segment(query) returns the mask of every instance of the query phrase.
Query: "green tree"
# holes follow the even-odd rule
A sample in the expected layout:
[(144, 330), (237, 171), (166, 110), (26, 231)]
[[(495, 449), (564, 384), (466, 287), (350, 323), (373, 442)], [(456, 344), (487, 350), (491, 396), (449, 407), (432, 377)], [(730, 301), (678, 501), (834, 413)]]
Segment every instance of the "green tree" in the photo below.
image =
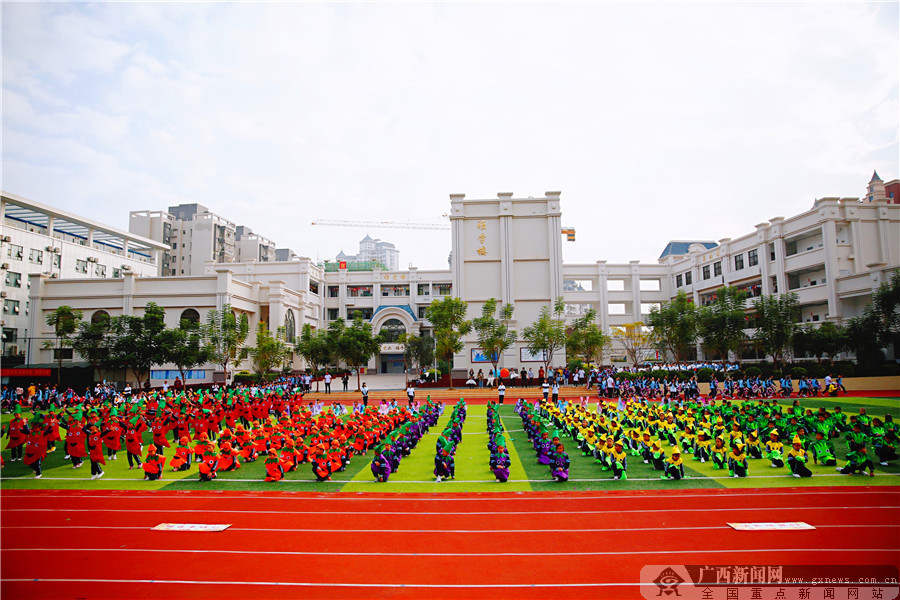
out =
[(563, 297), (558, 297), (554, 303), (551, 311), (551, 307), (545, 306), (541, 308), (537, 321), (523, 330), (523, 338), (527, 344), (528, 350), (534, 355), (541, 354), (544, 365), (545, 371), (549, 372), (549, 367), (552, 362), (555, 352), (565, 347), (567, 339), (565, 322), (564, 318), (565, 304)]
[[(472, 323), (466, 319), (467, 303), (460, 298), (452, 297), (447, 297), (440, 300), (432, 302), (426, 310), (426, 318), (432, 325), (434, 329), (435, 345), (435, 353), (439, 359), (446, 362), (452, 367), (453, 356), (464, 348), (462, 337), (471, 331)], [(452, 376), (450, 389), (452, 389)]]
[(266, 381), (266, 377), (274, 368), (283, 366), (290, 353), (290, 348), (284, 339), (284, 327), (279, 327), (273, 336), (266, 323), (260, 322), (257, 326), (255, 346), (248, 350), (255, 370), (260, 376), (262, 381)]
[(92, 366), (95, 372), (96, 379), (100, 379), (103, 371), (120, 368), (111, 357), (110, 350), (113, 344), (113, 321), (107, 314), (102, 317), (91, 321), (83, 321), (79, 323), (78, 331), (72, 339), (72, 346), (78, 354)]
[(847, 328), (830, 321), (826, 321), (817, 326), (809, 325), (803, 331), (807, 340), (807, 351), (819, 361), (823, 356), (833, 361), (838, 354), (848, 348), (849, 342)]
[(209, 350), (203, 343), (200, 327), (198, 323), (189, 319), (182, 319), (178, 327), (166, 329), (160, 333), (163, 357), (162, 355), (160, 363), (172, 363), (177, 367), (181, 375), (181, 380), (186, 384), (186, 372), (211, 360)]
[(882, 349), (893, 345), (896, 352), (900, 351), (900, 270), (894, 271), (889, 281), (883, 283), (873, 294), (872, 301), (865, 309), (861, 316), (849, 319), (847, 327), (848, 343), (856, 352), (858, 362), (874, 362), (883, 360)]
[(329, 364), (333, 359), (333, 347), (329, 340), (328, 331), (315, 331), (308, 322), (303, 327), (300, 339), (296, 345), (296, 351), (307, 363), (313, 372), (313, 376), (316, 380), (317, 393), (319, 390), (319, 381), (317, 377), (318, 371), (321, 366)]
[(646, 353), (653, 346), (653, 340), (644, 323), (639, 321), (612, 328), (613, 338), (621, 344), (625, 350), (628, 357), (635, 367), (645, 359)]
[(131, 369), (140, 387), (143, 381), (149, 380), (151, 366), (168, 361), (161, 333), (165, 330), (165, 309), (150, 301), (145, 307), (143, 316), (124, 315), (114, 319), (112, 324), (113, 342), (110, 352), (112, 360), (126, 370)]
[(417, 372), (421, 373), (424, 368), (432, 362), (434, 357), (433, 350), (434, 346), (431, 338), (419, 336), (411, 333), (406, 333), (401, 335), (397, 341), (403, 345), (404, 366), (408, 372)]
[(211, 360), (221, 366), (226, 378), (226, 382), (230, 382), (229, 365), (238, 363), (246, 358), (249, 350), (243, 346), (249, 333), (249, 324), (246, 315), (237, 316), (232, 309), (231, 305), (227, 304), (220, 310), (210, 310), (207, 316), (207, 322), (202, 329), (202, 335)]
[(46, 316), (46, 324), (54, 329), (55, 344), (49, 341), (44, 344), (45, 348), (53, 349), (58, 366), (57, 371), (57, 385), (59, 385), (61, 379), (62, 359), (62, 349), (71, 345), (71, 337), (75, 334), (82, 319), (82, 312), (67, 305), (61, 305)]
[(567, 352), (582, 359), (585, 364), (601, 364), (604, 356), (611, 344), (612, 338), (600, 330), (595, 322), (596, 312), (593, 308), (574, 321), (572, 327), (567, 333), (567, 340), (566, 344)]
[(793, 340), (799, 326), (800, 312), (797, 294), (793, 293), (787, 293), (778, 295), (761, 296), (755, 299), (753, 305), (755, 312), (753, 323), (756, 328), (753, 339), (757, 346), (768, 355), (772, 356), (776, 366), (783, 364), (785, 354), (793, 347)]
[(364, 320), (358, 314), (351, 324), (343, 328), (337, 346), (338, 354), (345, 363), (357, 372), (357, 392), (360, 388), (360, 375), (359, 371), (361, 366), (367, 364), (370, 359), (380, 349), (380, 342), (374, 334), (370, 323)]
[(647, 322), (652, 329), (652, 340), (679, 364), (685, 360), (698, 338), (698, 313), (697, 308), (689, 298), (684, 290), (679, 290), (675, 298), (652, 308)]
[(495, 298), (490, 298), (482, 307), (481, 316), (472, 320), (472, 326), (476, 333), (480, 348), (489, 359), (495, 372), (504, 351), (514, 344), (516, 339), (516, 332), (510, 329), (508, 322), (512, 319), (514, 308), (512, 304), (501, 305)]
[(700, 309), (698, 323), (698, 332), (706, 346), (718, 352), (722, 361), (728, 361), (729, 352), (734, 352), (739, 363), (741, 346), (747, 337), (745, 331), (748, 325), (745, 307), (746, 292), (731, 286), (725, 286), (717, 290), (714, 302)]

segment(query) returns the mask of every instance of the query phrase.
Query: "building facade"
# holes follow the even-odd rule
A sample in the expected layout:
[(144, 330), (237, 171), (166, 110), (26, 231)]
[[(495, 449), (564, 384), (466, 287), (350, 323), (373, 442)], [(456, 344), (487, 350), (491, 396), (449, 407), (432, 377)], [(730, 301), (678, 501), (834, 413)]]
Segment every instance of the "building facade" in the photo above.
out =
[[(479, 315), (484, 302), (490, 298), (516, 306), (510, 325), (521, 337), (500, 359), (507, 368), (537, 367), (541, 358), (529, 355), (520, 332), (536, 320), (541, 309), (562, 295), (569, 320), (594, 308), (598, 326), (605, 331), (625, 324), (646, 320), (650, 310), (684, 290), (698, 307), (711, 302), (721, 285), (734, 286), (748, 291), (748, 309), (755, 296), (791, 291), (799, 296), (802, 322), (841, 321), (861, 314), (876, 288), (900, 267), (900, 208), (885, 192), (873, 199), (823, 198), (807, 211), (789, 218), (776, 217), (733, 239), (670, 242), (656, 263), (611, 264), (603, 260), (582, 264), (563, 264), (561, 246), (561, 193), (548, 191), (542, 198), (516, 198), (508, 192), (489, 199), (469, 199), (461, 195), (450, 195), (453, 265), (448, 270), (392, 269), (351, 270), (330, 268), (296, 256), (289, 262), (252, 260), (223, 263), (208, 256), (201, 270), (190, 276), (156, 277), (151, 262), (144, 265), (150, 272), (134, 269), (115, 279), (82, 280), (49, 276), (42, 271), (31, 274), (29, 330), (35, 332), (27, 353), (31, 363), (50, 362), (50, 351), (41, 348), (41, 338), (53, 337), (45, 323), (46, 314), (64, 303), (84, 311), (88, 319), (98, 310), (113, 314), (137, 314), (149, 300), (164, 306), (171, 326), (176, 326), (185, 310), (196, 311), (202, 321), (209, 310), (230, 304), (254, 325), (265, 321), (273, 330), (282, 325), (289, 340), (296, 339), (305, 323), (319, 330), (338, 318), (351, 319), (359, 315), (371, 323), (375, 332), (388, 331), (393, 341), (403, 332), (433, 335), (425, 314), (432, 301), (453, 295), (468, 302), (470, 319)], [(402, 350), (397, 343), (385, 343), (366, 368), (380, 373), (402, 370)], [(453, 359), (455, 368), (476, 369), (490, 367), (473, 334), (464, 339), (464, 350)], [(197, 371), (197, 383), (224, 377), (213, 364)], [(613, 348), (612, 362), (625, 362), (623, 349)], [(171, 375), (171, 365), (161, 365), (155, 375)], [(705, 357), (702, 345), (697, 348), (698, 357)], [(294, 360), (295, 369), (303, 366), (299, 359)]]
[[(28, 354), (29, 333), (37, 330), (29, 324), (31, 313), (31, 275), (40, 275), (50, 280), (120, 279), (127, 274), (134, 276), (155, 276), (158, 271), (158, 262), (166, 246), (153, 240), (131, 234), (3, 191), (0, 197), (0, 221), (2, 228), (0, 239), (0, 273), (2, 288), (2, 358), (4, 365), (11, 366), (28, 362), (40, 362)], [(63, 349), (64, 356), (71, 356), (71, 350)]]

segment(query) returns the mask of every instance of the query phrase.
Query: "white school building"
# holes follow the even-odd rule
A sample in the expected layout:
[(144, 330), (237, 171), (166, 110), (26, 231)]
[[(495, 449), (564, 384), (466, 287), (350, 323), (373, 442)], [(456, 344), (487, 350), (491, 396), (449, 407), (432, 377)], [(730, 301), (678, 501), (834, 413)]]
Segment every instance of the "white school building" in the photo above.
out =
[[(16, 324), (27, 343), (23, 347), (27, 364), (51, 363), (53, 351), (42, 348), (43, 340), (53, 338), (45, 316), (63, 304), (83, 311), (85, 320), (102, 311), (110, 315), (138, 314), (150, 300), (166, 308), (167, 325), (175, 327), (185, 314), (205, 319), (208, 311), (228, 304), (248, 318), (252, 332), (259, 321), (267, 322), (271, 330), (284, 325), (289, 342), (297, 339), (304, 323), (320, 330), (339, 317), (349, 319), (360, 313), (378, 332), (432, 334), (424, 312), (432, 301), (449, 295), (468, 302), (470, 318), (479, 315), (483, 302), (491, 297), (516, 306), (511, 327), (521, 333), (557, 296), (565, 297), (567, 317), (573, 319), (591, 307), (597, 311), (597, 325), (604, 330), (627, 323), (645, 321), (650, 309), (684, 289), (698, 306), (707, 303), (722, 284), (746, 289), (752, 296), (789, 291), (798, 293), (804, 322), (841, 321), (861, 314), (875, 289), (900, 267), (900, 205), (893, 196), (897, 180), (884, 184), (875, 175), (865, 198), (822, 198), (804, 213), (755, 225), (736, 237), (710, 241), (675, 241), (668, 244), (658, 262), (563, 264), (562, 256), (563, 193), (554, 190), (534, 199), (501, 192), (496, 198), (471, 199), (461, 195), (450, 195), (452, 267), (445, 270), (350, 271), (292, 255), (291, 260), (207, 261), (192, 267), (190, 276), (158, 276), (157, 265), (167, 248), (152, 237), (131, 236), (112, 253), (131, 268), (88, 279), (34, 269), (27, 273), (27, 325)], [(387, 342), (366, 368), (373, 372), (402, 372), (402, 348)], [(509, 369), (540, 366), (520, 338), (500, 360)], [(488, 368), (472, 334), (465, 339), (465, 349), (454, 358), (454, 368)], [(14, 246), (22, 246), (24, 257), (27, 243), (4, 220), (3, 257)], [(225, 379), (213, 364), (192, 371), (190, 384)], [(175, 379), (171, 364), (153, 370), (153, 384)], [(624, 351), (615, 347), (607, 360), (624, 363)], [(134, 263), (127, 262), (135, 245), (144, 249)], [(25, 200), (4, 193), (8, 221), (10, 199)], [(301, 358), (295, 356), (294, 369), (305, 368)], [(557, 356), (553, 363), (563, 364), (564, 356)]]

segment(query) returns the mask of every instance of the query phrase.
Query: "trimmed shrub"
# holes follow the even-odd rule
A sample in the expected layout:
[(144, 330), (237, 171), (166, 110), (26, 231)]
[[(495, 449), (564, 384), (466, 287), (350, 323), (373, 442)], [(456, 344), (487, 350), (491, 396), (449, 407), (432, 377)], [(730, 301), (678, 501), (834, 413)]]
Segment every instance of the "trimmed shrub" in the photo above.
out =
[(762, 375), (762, 371), (759, 367), (755, 366), (749, 366), (745, 371), (747, 377), (756, 377)]
[(796, 379), (807, 376), (807, 369), (803, 367), (797, 366), (791, 368), (791, 374), (792, 378)]
[(712, 376), (715, 372), (712, 368), (701, 368), (696, 373), (697, 377), (697, 381), (701, 383), (710, 383)]

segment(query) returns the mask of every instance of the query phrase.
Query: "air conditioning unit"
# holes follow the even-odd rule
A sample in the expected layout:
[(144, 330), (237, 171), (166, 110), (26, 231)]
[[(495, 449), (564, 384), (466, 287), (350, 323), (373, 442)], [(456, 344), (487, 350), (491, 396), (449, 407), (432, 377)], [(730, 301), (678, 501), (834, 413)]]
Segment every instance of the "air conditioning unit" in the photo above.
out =
[(2, 236), (1, 238), (0, 236), (0, 241), (5, 242), (11, 242), (11, 237), (9, 236)]
[(9, 263), (3, 263), (1, 264), (0, 265), (0, 269), (4, 270), (8, 270), (9, 268)]
[(130, 265), (124, 264), (120, 268), (124, 271), (131, 271), (132, 269), (132, 267)]
[(20, 310), (19, 306), (15, 306), (13, 307), (13, 311), (15, 314), (19, 314)]
[(1, 293), (0, 291), (0, 298), (6, 298), (8, 294), (7, 293), (6, 291), (2, 291)]
[(61, 252), (61, 248), (57, 247), (53, 247), (52, 252), (58, 254), (62, 253)]
[(54, 279), (59, 278), (59, 274), (57, 273), (51, 273), (50, 276), (50, 278)]
[(47, 246), (46, 248), (45, 246), (45, 251), (50, 252), (52, 252), (54, 248), (53, 246)]
[(98, 258), (96, 257), (92, 257), (92, 256), (87, 258), (87, 262), (97, 263), (98, 262)]

